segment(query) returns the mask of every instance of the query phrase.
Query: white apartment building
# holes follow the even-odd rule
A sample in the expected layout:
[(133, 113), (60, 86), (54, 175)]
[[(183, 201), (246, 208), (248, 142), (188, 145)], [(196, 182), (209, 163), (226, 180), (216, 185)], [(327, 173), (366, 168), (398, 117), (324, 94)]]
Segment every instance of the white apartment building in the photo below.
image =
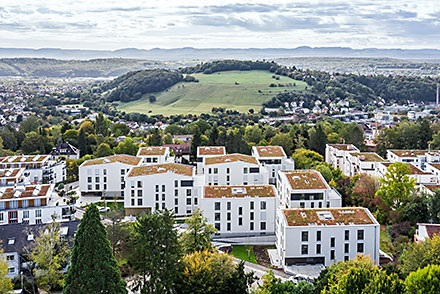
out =
[(330, 164), (336, 169), (340, 169), (344, 175), (348, 175), (350, 172), (350, 167), (348, 159), (350, 157), (350, 153), (355, 152), (361, 152), (358, 148), (352, 144), (327, 144), (325, 154), (325, 161)]
[(276, 188), (271, 185), (260, 185), (238, 186), (235, 185), (231, 186), (204, 186), (200, 206), (204, 216), (208, 218), (208, 222), (214, 226), (218, 231), (218, 235), (227, 237), (238, 236), (273, 235), (275, 231), (275, 215), (277, 206)]
[(204, 158), (203, 163), (204, 179), (205, 185), (257, 185), (268, 184), (268, 178), (269, 174), (266, 168), (260, 165), (254, 157), (248, 155), (238, 154), (229, 154), (227, 155)]
[(381, 162), (385, 162), (385, 160), (377, 154), (373, 152), (351, 152), (347, 158), (348, 162), (348, 173), (343, 175), (352, 177), (358, 174), (366, 174), (372, 176), (376, 176), (377, 164)]
[(284, 208), (317, 208), (342, 207), (342, 199), (338, 192), (330, 187), (322, 176), (318, 171), (310, 170), (297, 170), (293, 171), (278, 171), (277, 190), (280, 201), (280, 206)]
[(437, 178), (437, 183), (440, 183), (439, 181), (440, 179), (440, 163), (426, 163), (425, 166), (425, 170), (426, 172), (434, 174)]
[(269, 184), (276, 184), (277, 175), (279, 170), (294, 170), (294, 162), (292, 158), (288, 158), (281, 146), (252, 146), (252, 156), (256, 158), (259, 163), (267, 169), (269, 176)]
[(393, 162), (398, 162), (409, 163), (413, 165), (422, 170), (425, 170), (425, 163), (440, 163), (440, 150), (399, 150), (391, 149), (387, 151), (387, 157), (388, 161)]
[(126, 176), (126, 184), (124, 202), (125, 211), (126, 215), (137, 215), (146, 211), (153, 212), (157, 210), (166, 209), (173, 210), (176, 216), (190, 215), (199, 206), (202, 183), (198, 182), (200, 177), (195, 177), (195, 167), (174, 163), (167, 163), (161, 164), (133, 167)]
[(197, 147), (197, 174), (203, 174), (204, 172), (203, 167), (205, 157), (206, 158), (219, 156), (226, 155), (226, 150), (224, 146), (201, 146)]
[(25, 179), (24, 174), (25, 169), (23, 168), (18, 168), (14, 169), (10, 169), (0, 170), (0, 186), (13, 186), (24, 182)]
[(38, 185), (34, 186), (4, 187), (0, 188), (0, 224), (24, 223), (29, 224), (38, 224), (47, 223), (52, 221), (52, 216), (56, 214), (56, 220), (71, 220), (74, 216), (74, 208), (73, 204), (67, 203), (67, 200), (58, 196), (56, 192), (53, 191), (55, 185)]
[(325, 266), (329, 266), (333, 263), (353, 259), (359, 254), (369, 256), (375, 264), (379, 264), (380, 226), (372, 214), (365, 208), (351, 208), (313, 209), (281, 209), (277, 211), (276, 225), (277, 251), (278, 258), (281, 262), (284, 269), (288, 269), (292, 265), (315, 264), (321, 264)]
[[(420, 169), (414, 165), (412, 164), (407, 163), (411, 170), (411, 174), (410, 172), (409, 177), (415, 180), (416, 184), (437, 184), (438, 182), (438, 176), (435, 175), (430, 172), (426, 172)], [(384, 177), (387, 172), (389, 167), (392, 163), (390, 162), (381, 162), (377, 164), (376, 176), (380, 177)]]
[(142, 159), (131, 155), (115, 155), (106, 157), (88, 160), (83, 163), (79, 168), (79, 188), (82, 196), (102, 196), (108, 198), (124, 198), (125, 184), (125, 177), (131, 168), (141, 164)]
[(142, 165), (160, 164), (165, 163), (169, 163), (173, 162), (173, 158), (170, 155), (170, 149), (169, 147), (157, 146), (151, 146), (147, 147), (142, 147), (138, 150), (137, 157), (141, 158), (142, 160)]
[(414, 236), (414, 242), (419, 243), (423, 242), (428, 239), (431, 239), (436, 235), (440, 234), (440, 224), (436, 224), (418, 223), (417, 225), (418, 227)]
[(0, 169), (4, 169), (25, 168), (24, 176), (29, 177), (29, 181), (34, 184), (43, 183), (55, 184), (64, 181), (66, 178), (66, 166), (64, 161), (52, 160), (50, 159), (50, 155), (22, 155), (18, 156), (9, 156), (5, 157), (0, 160)]

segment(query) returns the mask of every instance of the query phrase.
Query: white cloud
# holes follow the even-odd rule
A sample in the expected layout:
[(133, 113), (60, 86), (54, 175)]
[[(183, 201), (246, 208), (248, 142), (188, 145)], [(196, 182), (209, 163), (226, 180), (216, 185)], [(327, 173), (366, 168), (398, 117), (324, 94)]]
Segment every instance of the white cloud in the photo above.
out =
[(198, 0), (187, 2), (178, 0), (160, 1), (120, 0), (47, 0), (43, 1), (27, 0), (2, 0), (0, 11), (0, 45), (10, 47), (49, 47), (95, 49), (113, 49), (129, 47), (146, 48), (161, 47), (166, 48), (190, 46), (196, 47), (295, 47), (304, 45), (315, 46), (349, 46), (357, 48), (368, 47), (387, 48), (391, 47), (412, 48), (425, 47), (438, 48), (440, 44), (440, 8), (436, 0), (382, 0), (368, 1), (364, 0), (316, 1), (263, 1), (259, 0), (231, 1)]

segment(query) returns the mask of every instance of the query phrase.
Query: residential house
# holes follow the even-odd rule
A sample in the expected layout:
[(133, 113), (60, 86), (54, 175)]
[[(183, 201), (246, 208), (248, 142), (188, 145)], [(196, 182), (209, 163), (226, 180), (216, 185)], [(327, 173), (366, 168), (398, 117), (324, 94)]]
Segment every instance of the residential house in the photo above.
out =
[(142, 147), (138, 150), (137, 157), (141, 158), (142, 160), (141, 166), (142, 165), (147, 165), (156, 164), (169, 163), (174, 161), (172, 157), (170, 155), (170, 149), (169, 147), (159, 146), (149, 146), (147, 147)]
[(339, 261), (345, 261), (356, 258), (358, 254), (369, 256), (375, 264), (379, 264), (380, 226), (372, 214), (365, 208), (350, 207), (350, 208), (315, 209), (281, 209), (277, 211), (276, 226), (276, 244), (277, 250), (276, 252), (283, 268), (288, 272), (289, 266), (309, 264), (321, 264), (327, 266)]
[(109, 156), (85, 161), (79, 168), (79, 188), (82, 196), (100, 196), (113, 199), (114, 198), (124, 198), (124, 193), (126, 184), (125, 181), (125, 177), (131, 168), (140, 165), (143, 159), (129, 155), (113, 155)]
[(51, 155), (53, 159), (57, 159), (58, 157), (63, 156), (70, 159), (79, 159), (80, 157), (80, 150), (67, 142), (64, 142), (60, 144), (53, 148), (50, 154)]
[(401, 150), (391, 149), (387, 151), (387, 157), (388, 161), (393, 162), (391, 163), (398, 162), (409, 163), (413, 165), (422, 170), (425, 170), (425, 163), (440, 163), (440, 150)]
[(340, 169), (344, 175), (350, 175), (350, 165), (349, 161), (350, 153), (354, 152), (358, 153), (361, 151), (357, 147), (352, 144), (327, 144), (325, 154), (325, 161), (331, 165), (336, 169)]
[[(435, 175), (429, 172), (426, 172), (422, 170), (414, 165), (409, 163), (407, 163), (408, 167), (410, 167), (411, 172), (410, 170), (409, 178), (411, 178), (415, 180), (416, 184), (437, 184), (438, 182), (438, 176)], [(392, 163), (390, 162), (378, 162), (377, 165), (376, 175), (379, 177), (384, 177), (387, 172), (389, 167)]]
[(24, 183), (26, 178), (24, 175), (25, 168), (11, 168), (13, 169), (8, 169), (0, 170), (0, 186), (14, 186), (20, 183)]
[(280, 200), (280, 206), (284, 208), (325, 208), (342, 207), (342, 200), (340, 194), (335, 189), (331, 188), (323, 177), (320, 172), (312, 170), (297, 170), (293, 171), (278, 171), (277, 189)]
[(204, 159), (206, 158), (219, 156), (226, 155), (226, 150), (224, 146), (201, 146), (197, 147), (197, 174), (204, 174), (203, 166), (204, 164)]
[(264, 235), (269, 234), (273, 235), (275, 231), (275, 214), (277, 207), (277, 200), (275, 187), (271, 185), (255, 185), (241, 186), (234, 185), (230, 186), (203, 186), (200, 208), (202, 209), (204, 216), (208, 218), (208, 222), (216, 228), (219, 236), (247, 236)]
[(347, 156), (348, 164), (348, 173), (344, 175), (352, 177), (358, 174), (366, 174), (372, 176), (376, 176), (377, 164), (380, 162), (385, 162), (385, 160), (377, 154), (373, 152), (352, 152)]
[(279, 170), (294, 170), (294, 162), (292, 158), (288, 158), (284, 150), (281, 146), (252, 146), (252, 155), (261, 165), (267, 169), (269, 176), (269, 184), (276, 184), (277, 175)]

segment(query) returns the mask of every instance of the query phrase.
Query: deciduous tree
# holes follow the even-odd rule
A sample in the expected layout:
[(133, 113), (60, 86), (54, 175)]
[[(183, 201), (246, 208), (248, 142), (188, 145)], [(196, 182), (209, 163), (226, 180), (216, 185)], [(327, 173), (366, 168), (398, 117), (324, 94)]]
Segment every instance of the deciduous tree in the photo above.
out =
[(202, 212), (198, 209), (194, 214), (184, 222), (188, 225), (187, 229), (180, 237), (180, 241), (183, 247), (184, 253), (191, 253), (196, 251), (200, 251), (207, 250), (212, 251), (214, 248), (211, 236), (216, 233), (217, 230), (210, 224), (207, 223), (207, 218), (203, 216)]

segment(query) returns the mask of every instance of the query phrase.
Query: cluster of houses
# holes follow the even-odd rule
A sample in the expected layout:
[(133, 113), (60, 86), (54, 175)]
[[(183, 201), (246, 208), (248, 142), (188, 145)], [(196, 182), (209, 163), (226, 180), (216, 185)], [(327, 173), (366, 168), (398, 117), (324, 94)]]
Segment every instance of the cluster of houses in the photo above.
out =
[(8, 277), (15, 278), (23, 269), (23, 257), (27, 254), (25, 249), (33, 240), (34, 235), (48, 223), (54, 220), (61, 223), (63, 235), (72, 237), (78, 223), (74, 221), (75, 217), (74, 201), (66, 197), (60, 196), (56, 189), (56, 184), (66, 181), (66, 163), (59, 156), (74, 158), (79, 158), (79, 151), (69, 144), (63, 143), (53, 149), (50, 155), (21, 155), (0, 157), (0, 238), (8, 266)]
[(199, 209), (213, 226), (217, 229), (216, 242), (225, 239), (230, 241), (236, 238), (272, 239), (277, 248), (269, 252), (272, 264), (287, 270), (293, 266), (308, 264), (321, 264), (327, 266), (338, 261), (353, 258), (358, 254), (369, 255), (377, 264), (379, 260), (379, 224), (366, 208), (343, 208), (340, 194), (329, 185), (320, 173), (314, 170), (295, 170), (293, 160), (287, 156), (281, 146), (253, 146), (251, 155), (237, 154), (227, 154), (224, 146), (209, 146), (197, 147), (197, 166), (186, 165), (175, 163), (168, 147), (141, 147), (137, 156), (116, 155), (85, 161), (79, 168), (79, 184), (82, 197), (95, 196), (123, 199), (126, 216), (132, 216), (164, 209), (172, 210), (178, 218), (188, 216)]

